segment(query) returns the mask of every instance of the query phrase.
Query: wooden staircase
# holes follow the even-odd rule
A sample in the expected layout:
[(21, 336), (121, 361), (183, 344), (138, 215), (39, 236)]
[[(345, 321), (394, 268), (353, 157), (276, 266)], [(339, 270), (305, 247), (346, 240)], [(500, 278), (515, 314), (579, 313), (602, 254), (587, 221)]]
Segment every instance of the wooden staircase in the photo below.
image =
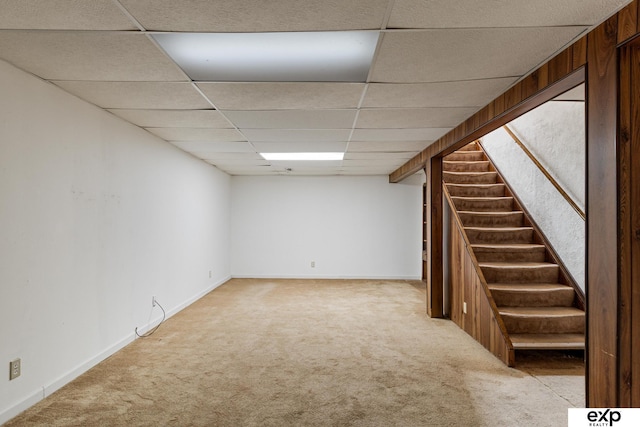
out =
[(475, 142), (443, 158), (443, 177), (446, 197), (451, 205), (466, 243), (470, 248), (470, 256), (473, 261), (481, 283), (485, 288), (490, 306), (496, 311), (496, 322), (506, 330), (505, 342), (514, 350), (555, 350), (584, 349), (585, 314), (584, 309), (584, 299), (570, 277), (557, 261), (554, 253), (522, 208), (478, 144)]

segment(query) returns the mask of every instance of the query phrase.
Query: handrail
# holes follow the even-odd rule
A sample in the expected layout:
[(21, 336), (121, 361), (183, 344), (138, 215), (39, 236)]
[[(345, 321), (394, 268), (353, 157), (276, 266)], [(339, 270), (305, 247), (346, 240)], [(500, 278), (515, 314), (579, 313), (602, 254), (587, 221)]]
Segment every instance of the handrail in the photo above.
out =
[(506, 124), (503, 128), (511, 137), (524, 152), (556, 189), (579, 215), (584, 220), (586, 220), (586, 216), (584, 212), (569, 195), (549, 173), (546, 169), (528, 149), (523, 143), (511, 130)]

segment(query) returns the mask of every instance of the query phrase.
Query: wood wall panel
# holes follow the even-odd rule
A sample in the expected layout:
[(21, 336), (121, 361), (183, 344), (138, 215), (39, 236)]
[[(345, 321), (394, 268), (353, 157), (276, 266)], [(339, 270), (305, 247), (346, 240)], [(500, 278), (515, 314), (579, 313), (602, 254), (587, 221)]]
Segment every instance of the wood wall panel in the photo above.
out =
[(439, 318), (443, 316), (443, 301), (444, 297), (443, 280), (444, 276), (443, 257), (443, 231), (442, 222), (443, 218), (442, 179), (442, 158), (432, 158), (426, 167), (427, 179), (427, 228), (427, 275), (426, 279), (427, 291), (427, 314), (431, 317)]
[(638, 31), (638, 4), (635, 1), (627, 6), (618, 13), (619, 24), (618, 25), (618, 33), (617, 42), (622, 43), (634, 36)]
[[(495, 305), (476, 269), (455, 215), (450, 216), (450, 226), (451, 234), (449, 250), (450, 262), (449, 266), (450, 282), (451, 320), (498, 358), (510, 367), (515, 365), (515, 352), (511, 343), (496, 317), (494, 309)], [(465, 315), (463, 307), (465, 301), (467, 305), (467, 312)]]

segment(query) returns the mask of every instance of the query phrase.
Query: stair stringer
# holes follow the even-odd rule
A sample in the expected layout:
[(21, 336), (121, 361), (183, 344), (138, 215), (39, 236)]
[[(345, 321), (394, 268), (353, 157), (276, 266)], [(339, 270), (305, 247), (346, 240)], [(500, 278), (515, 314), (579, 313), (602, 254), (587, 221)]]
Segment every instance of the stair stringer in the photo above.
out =
[[(451, 320), (509, 367), (515, 366), (515, 351), (503, 321), (478, 262), (474, 254), (448, 190), (443, 183), (443, 191), (451, 212), (450, 219), (450, 226), (451, 236), (449, 248), (450, 288)], [(466, 314), (463, 306), (466, 302)]]

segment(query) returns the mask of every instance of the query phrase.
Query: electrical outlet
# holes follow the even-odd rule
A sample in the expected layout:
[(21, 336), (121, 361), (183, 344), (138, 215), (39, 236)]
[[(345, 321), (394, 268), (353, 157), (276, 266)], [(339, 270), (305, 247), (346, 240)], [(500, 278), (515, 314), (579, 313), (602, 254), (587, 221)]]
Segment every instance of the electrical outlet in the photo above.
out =
[(21, 375), (21, 359), (18, 358), (10, 362), (10, 380), (14, 380), (15, 379)]
[(209, 277), (211, 280), (212, 276), (212, 270), (209, 270)]
[(467, 314), (467, 303), (465, 302), (463, 302), (463, 313), (466, 314)]
[(157, 303), (156, 301), (156, 297), (154, 295), (152, 298), (152, 307), (155, 307)]
[(311, 268), (315, 268), (315, 261), (311, 261)]

